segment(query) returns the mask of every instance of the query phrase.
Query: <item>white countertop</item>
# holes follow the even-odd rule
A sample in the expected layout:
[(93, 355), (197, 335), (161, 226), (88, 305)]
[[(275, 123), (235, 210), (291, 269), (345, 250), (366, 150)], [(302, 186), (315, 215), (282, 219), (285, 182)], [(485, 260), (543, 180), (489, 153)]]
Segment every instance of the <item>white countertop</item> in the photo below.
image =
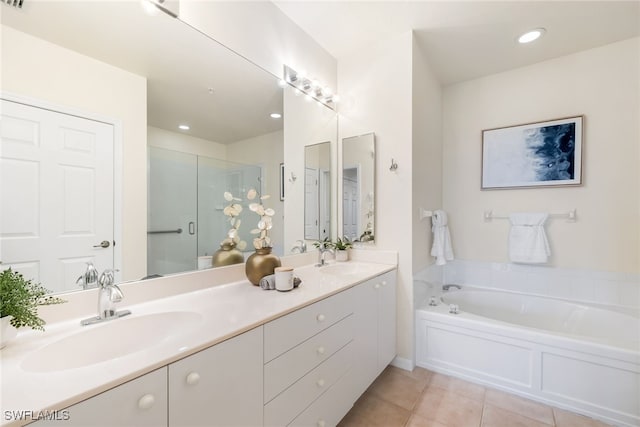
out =
[[(81, 327), (79, 317), (45, 325), (47, 332), (21, 331), (16, 339), (0, 351), (2, 392), (1, 403), (3, 426), (27, 424), (30, 420), (20, 422), (9, 419), (6, 411), (29, 411), (60, 410), (83, 400), (249, 330), (376, 276), (395, 269), (396, 265), (365, 262), (345, 262), (358, 268), (344, 275), (322, 273), (322, 268), (308, 266), (296, 268), (295, 272), (303, 281), (299, 287), (289, 292), (265, 291), (245, 280), (216, 286), (129, 306), (124, 298), (118, 309), (131, 309), (132, 315), (105, 323)], [(188, 329), (167, 337), (149, 347), (99, 363), (84, 367), (43, 373), (26, 370), (23, 365), (24, 360), (36, 351), (67, 336), (107, 326), (111, 323), (155, 313), (164, 313), (172, 311), (186, 311), (198, 313), (201, 317), (200, 321)], [(69, 348), (69, 352), (90, 351), (94, 349)]]

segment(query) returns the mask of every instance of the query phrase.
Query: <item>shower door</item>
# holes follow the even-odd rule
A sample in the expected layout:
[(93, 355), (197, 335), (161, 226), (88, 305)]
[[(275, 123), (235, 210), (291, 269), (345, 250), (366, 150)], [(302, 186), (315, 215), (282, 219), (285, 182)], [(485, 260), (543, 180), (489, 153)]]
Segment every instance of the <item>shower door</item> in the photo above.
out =
[(185, 153), (153, 147), (149, 147), (148, 188), (147, 275), (159, 274), (163, 275), (197, 269), (197, 156)]

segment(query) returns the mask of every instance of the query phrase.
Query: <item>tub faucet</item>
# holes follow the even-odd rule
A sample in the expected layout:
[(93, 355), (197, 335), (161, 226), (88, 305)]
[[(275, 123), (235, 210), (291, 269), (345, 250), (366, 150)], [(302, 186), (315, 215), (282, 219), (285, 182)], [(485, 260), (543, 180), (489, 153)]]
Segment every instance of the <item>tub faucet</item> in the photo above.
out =
[(452, 287), (456, 288), (459, 290), (463, 288), (459, 285), (455, 284), (446, 284), (442, 286), (442, 290), (445, 291), (451, 290), (449, 289)]
[(100, 276), (98, 280), (98, 315), (94, 317), (80, 321), (83, 326), (101, 322), (125, 316), (132, 313), (129, 310), (115, 311), (115, 304), (121, 301), (124, 296), (121, 290), (114, 282), (114, 271), (110, 269), (106, 269)]

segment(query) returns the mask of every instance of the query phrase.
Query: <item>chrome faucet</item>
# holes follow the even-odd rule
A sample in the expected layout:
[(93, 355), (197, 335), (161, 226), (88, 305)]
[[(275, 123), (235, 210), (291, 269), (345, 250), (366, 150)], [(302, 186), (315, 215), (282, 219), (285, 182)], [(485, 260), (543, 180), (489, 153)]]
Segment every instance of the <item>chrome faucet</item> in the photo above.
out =
[(453, 287), (458, 289), (459, 290), (463, 288), (459, 285), (455, 284), (446, 284), (442, 286), (442, 290), (444, 291), (448, 291), (449, 289)]
[(86, 271), (82, 275), (77, 278), (76, 284), (81, 287), (85, 290), (97, 287), (98, 277), (98, 272), (92, 262), (86, 262), (87, 266)]
[(299, 253), (305, 253), (307, 250), (307, 246), (305, 241), (303, 240), (297, 240), (295, 245), (292, 247), (291, 252), (292, 253), (298, 252)]
[(320, 247), (319, 249), (318, 247), (319, 253), (319, 263), (315, 265), (317, 266), (315, 267), (321, 267), (326, 265), (325, 256), (327, 252), (332, 253), (330, 254), (335, 254), (335, 252), (333, 249), (324, 247)]
[(87, 319), (81, 321), (81, 325), (88, 325), (118, 318), (131, 314), (130, 310), (115, 311), (115, 304), (121, 301), (124, 296), (122, 291), (114, 282), (114, 271), (111, 269), (106, 269), (100, 276), (98, 280), (98, 315), (94, 317)]

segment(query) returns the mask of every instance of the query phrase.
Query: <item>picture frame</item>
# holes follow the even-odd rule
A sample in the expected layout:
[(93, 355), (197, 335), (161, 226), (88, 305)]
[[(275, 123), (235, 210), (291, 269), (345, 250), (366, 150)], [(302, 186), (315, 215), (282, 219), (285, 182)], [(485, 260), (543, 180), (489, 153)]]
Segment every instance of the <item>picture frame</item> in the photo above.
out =
[(582, 185), (583, 126), (584, 116), (569, 117), (498, 128), (482, 130), (482, 159), (481, 190), (500, 189), (549, 187)]
[(280, 163), (280, 200), (284, 202), (285, 194), (285, 176), (284, 163)]

